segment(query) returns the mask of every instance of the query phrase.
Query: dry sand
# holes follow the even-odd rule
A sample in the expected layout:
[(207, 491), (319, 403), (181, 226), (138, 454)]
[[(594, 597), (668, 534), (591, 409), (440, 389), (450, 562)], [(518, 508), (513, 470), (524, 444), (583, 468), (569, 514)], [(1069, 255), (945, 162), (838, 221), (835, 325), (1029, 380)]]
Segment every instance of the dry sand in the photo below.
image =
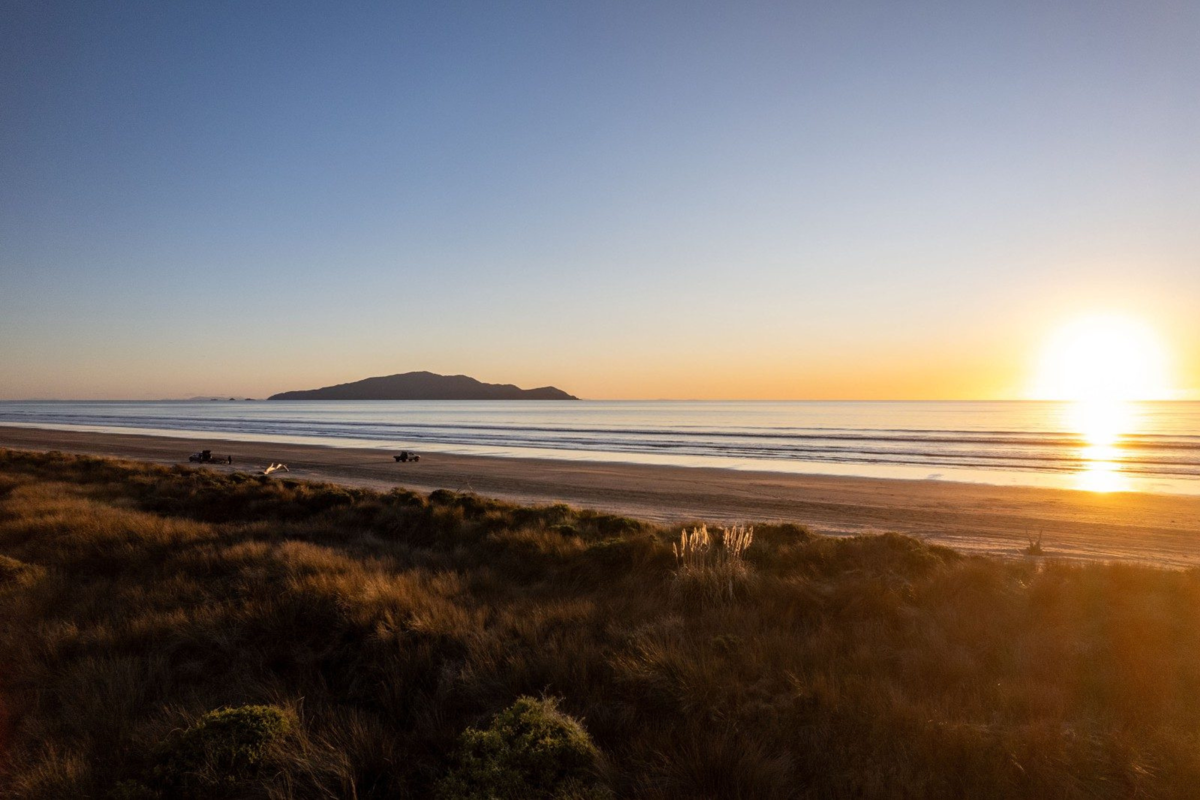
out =
[(968, 551), (1019, 557), (1028, 537), (1043, 532), (1046, 555), (1063, 558), (1131, 560), (1176, 567), (1200, 566), (1200, 496), (1123, 493), (1099, 494), (1076, 491), (944, 482), (831, 477), (717, 469), (453, 455), (423, 451), (420, 463), (396, 464), (385, 450), (51, 430), (0, 426), (0, 447), (105, 455), (165, 464), (186, 463), (188, 454), (204, 448), (235, 458), (233, 467), (211, 467), (224, 470), (260, 470), (272, 461), (289, 465), (290, 477), (383, 489), (400, 486), (423, 491), (444, 488), (526, 503), (566, 502), (665, 524), (701, 519), (711, 522), (797, 522), (826, 533), (900, 532)]

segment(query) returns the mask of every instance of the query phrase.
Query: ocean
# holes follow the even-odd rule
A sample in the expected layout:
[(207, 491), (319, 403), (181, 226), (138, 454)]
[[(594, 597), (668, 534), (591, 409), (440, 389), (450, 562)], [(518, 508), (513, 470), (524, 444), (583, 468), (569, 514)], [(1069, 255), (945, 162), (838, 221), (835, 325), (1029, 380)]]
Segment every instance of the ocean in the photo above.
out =
[(530, 457), (714, 467), (748, 470), (1063, 487), (1097, 491), (1200, 493), (1200, 402), (1152, 402), (1113, 404), (1034, 402), (947, 402), (451, 401), (206, 401), (198, 402), (0, 402), (0, 424), (66, 429), (353, 446), (511, 457)]

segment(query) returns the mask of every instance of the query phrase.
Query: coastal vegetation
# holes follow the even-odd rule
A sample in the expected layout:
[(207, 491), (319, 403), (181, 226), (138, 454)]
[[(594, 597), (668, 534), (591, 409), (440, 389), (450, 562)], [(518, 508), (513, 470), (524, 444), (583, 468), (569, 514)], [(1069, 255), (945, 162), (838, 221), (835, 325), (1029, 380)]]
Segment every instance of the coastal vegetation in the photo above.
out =
[(0, 451), (0, 790), (5, 798), (573, 798), (1192, 797), (1200, 779), (1200, 573), (1130, 565), (971, 557), (895, 534), (829, 538), (788, 523), (710, 533), (700, 522), (666, 530), (617, 516), (562, 506), (524, 507), (453, 492), (373, 491), (184, 467), (165, 467), (69, 455)]

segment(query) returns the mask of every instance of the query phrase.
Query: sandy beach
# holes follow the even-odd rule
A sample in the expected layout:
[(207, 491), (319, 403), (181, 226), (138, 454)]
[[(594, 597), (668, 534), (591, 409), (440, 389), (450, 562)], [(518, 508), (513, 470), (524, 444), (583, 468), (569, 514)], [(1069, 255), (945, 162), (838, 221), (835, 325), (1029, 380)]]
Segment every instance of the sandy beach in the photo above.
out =
[(203, 447), (234, 456), (234, 465), (208, 468), (227, 470), (256, 470), (273, 461), (288, 464), (290, 478), (323, 481), (385, 490), (398, 486), (424, 491), (445, 488), (525, 503), (564, 502), (668, 524), (700, 519), (712, 522), (792, 521), (822, 532), (845, 534), (895, 531), (969, 552), (1019, 556), (1029, 537), (1042, 534), (1048, 556), (1077, 559), (1117, 559), (1180, 567), (1200, 565), (1200, 497), (1125, 493), (1102, 494), (1074, 491), (931, 481), (883, 480), (697, 468), (532, 459), (476, 457), (425, 452), (419, 464), (397, 464), (384, 450), (51, 430), (0, 426), (0, 447), (103, 455), (166, 464), (187, 463), (187, 455)]

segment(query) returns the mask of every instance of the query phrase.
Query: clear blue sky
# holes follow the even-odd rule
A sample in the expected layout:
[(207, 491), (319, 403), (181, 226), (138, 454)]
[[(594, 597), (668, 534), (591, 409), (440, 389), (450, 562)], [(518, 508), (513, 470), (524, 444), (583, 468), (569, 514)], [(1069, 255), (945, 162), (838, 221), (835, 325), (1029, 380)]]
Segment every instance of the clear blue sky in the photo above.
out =
[(1194, 2), (800, 3), (73, 3), (10, 1), (0, 6), (0, 397), (166, 397), (213, 393), (251, 396), (421, 368), (525, 385), (554, 384), (588, 397), (970, 397), (1015, 395), (1038, 345), (1065, 316), (1099, 308), (1151, 321), (1170, 345), (1184, 389), (1200, 385), (1200, 4)]

